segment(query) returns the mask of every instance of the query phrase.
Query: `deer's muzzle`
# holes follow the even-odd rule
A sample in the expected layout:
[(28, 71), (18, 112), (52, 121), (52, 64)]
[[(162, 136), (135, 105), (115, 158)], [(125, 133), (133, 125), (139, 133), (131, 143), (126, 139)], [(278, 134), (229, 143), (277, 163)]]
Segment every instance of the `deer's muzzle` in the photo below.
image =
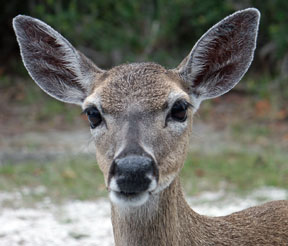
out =
[(128, 155), (121, 158), (117, 158), (114, 160), (110, 169), (109, 178), (109, 183), (110, 197), (113, 203), (119, 204), (132, 205), (137, 206), (143, 204), (149, 197), (149, 193), (155, 189), (157, 185), (158, 177), (158, 170), (153, 159), (149, 156), (143, 155)]

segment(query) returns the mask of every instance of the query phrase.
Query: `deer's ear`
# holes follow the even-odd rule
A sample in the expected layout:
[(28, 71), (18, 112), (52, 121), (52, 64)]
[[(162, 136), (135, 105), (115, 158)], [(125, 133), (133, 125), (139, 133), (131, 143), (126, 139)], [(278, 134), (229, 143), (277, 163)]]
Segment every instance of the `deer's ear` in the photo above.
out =
[(189, 92), (193, 100), (199, 105), (202, 100), (217, 97), (227, 92), (235, 86), (246, 72), (252, 62), (256, 43), (260, 14), (257, 9), (251, 8), (241, 11), (239, 11), (225, 18), (205, 33), (195, 45), (190, 53), (181, 63), (176, 70), (184, 82), (186, 87), (189, 88)]
[(96, 79), (103, 71), (94, 65), (91, 61), (78, 51), (62, 36), (59, 33), (43, 22), (37, 19), (27, 16), (19, 15), (13, 19), (13, 25), (20, 48), (22, 58), (25, 66), (33, 80), (48, 94), (61, 101), (80, 105), (89, 94)]

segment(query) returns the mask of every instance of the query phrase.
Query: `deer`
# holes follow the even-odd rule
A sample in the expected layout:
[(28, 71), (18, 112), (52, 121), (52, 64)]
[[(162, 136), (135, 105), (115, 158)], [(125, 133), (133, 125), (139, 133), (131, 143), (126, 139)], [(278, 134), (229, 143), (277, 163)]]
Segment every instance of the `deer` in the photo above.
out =
[(54, 98), (63, 102), (79, 105), (88, 118), (93, 139), (95, 143), (96, 160), (103, 175), (111, 203), (111, 216), (115, 245), (120, 246), (148, 246), (233, 245), (288, 245), (288, 201), (272, 201), (221, 217), (210, 217), (199, 214), (192, 210), (185, 199), (180, 180), (179, 174), (184, 164), (192, 131), (193, 116), (198, 109), (202, 101), (220, 96), (232, 89), (241, 79), (250, 66), (255, 52), (260, 16), (260, 12), (254, 8), (248, 8), (231, 14), (209, 29), (196, 43), (189, 54), (176, 68), (167, 69), (158, 64), (149, 62), (132, 63), (119, 65), (107, 70), (100, 69), (89, 59), (70, 44), (67, 40), (51, 27), (38, 19), (22, 15), (15, 16), (13, 23), (23, 62), (31, 77), (42, 90)]

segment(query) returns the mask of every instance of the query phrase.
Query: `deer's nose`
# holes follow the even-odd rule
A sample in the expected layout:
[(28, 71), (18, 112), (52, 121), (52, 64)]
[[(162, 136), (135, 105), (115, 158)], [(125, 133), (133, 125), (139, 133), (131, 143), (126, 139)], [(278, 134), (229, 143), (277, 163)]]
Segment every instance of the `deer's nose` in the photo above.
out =
[(112, 165), (111, 172), (110, 174), (114, 177), (117, 185), (120, 192), (128, 195), (132, 194), (136, 194), (148, 190), (149, 186), (152, 181), (153, 176), (155, 176), (155, 164), (152, 158), (144, 156), (131, 155), (119, 159), (115, 159)]

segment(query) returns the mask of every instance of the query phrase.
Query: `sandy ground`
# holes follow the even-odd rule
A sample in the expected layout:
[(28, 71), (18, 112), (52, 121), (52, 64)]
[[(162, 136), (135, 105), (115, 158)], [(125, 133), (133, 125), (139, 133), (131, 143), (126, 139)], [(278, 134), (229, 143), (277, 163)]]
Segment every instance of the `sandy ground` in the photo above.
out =
[[(101, 199), (93, 201), (69, 201), (60, 206), (53, 205), (47, 197), (43, 202), (39, 203), (33, 208), (21, 208), (17, 209), (7, 208), (0, 208), (0, 245), (14, 246), (19, 245), (46, 246), (60, 246), (64, 245), (75, 246), (109, 246), (113, 245), (113, 239), (112, 228), (110, 220), (110, 205), (107, 199)], [(247, 196), (241, 198), (233, 196), (233, 194), (226, 194), (222, 191), (214, 193), (207, 192), (195, 197), (188, 198), (189, 203), (194, 210), (202, 214), (214, 216), (225, 215), (270, 200), (275, 200), (288, 199), (288, 192), (284, 190), (270, 187), (266, 187), (252, 192)], [(6, 201), (12, 200), (17, 203), (21, 200), (21, 196), (17, 193), (0, 193), (0, 204)]]

